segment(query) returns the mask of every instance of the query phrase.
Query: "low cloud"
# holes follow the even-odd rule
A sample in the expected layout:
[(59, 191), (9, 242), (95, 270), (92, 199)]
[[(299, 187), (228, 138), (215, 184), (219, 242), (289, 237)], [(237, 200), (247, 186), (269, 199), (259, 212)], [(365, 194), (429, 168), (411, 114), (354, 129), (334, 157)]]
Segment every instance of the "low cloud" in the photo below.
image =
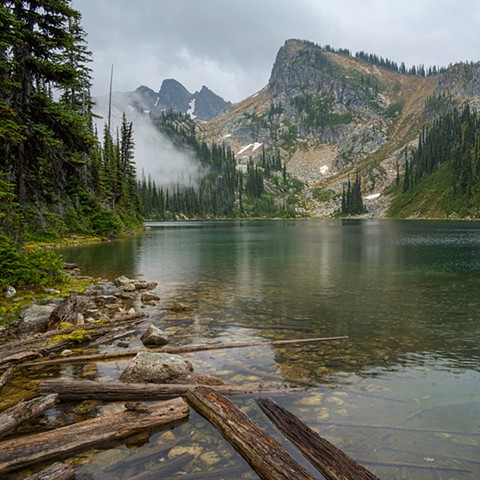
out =
[[(123, 113), (125, 113), (128, 121), (133, 123), (133, 136), (135, 145), (134, 158), (137, 170), (137, 176), (140, 180), (143, 173), (146, 177), (151, 176), (158, 186), (169, 186), (176, 185), (185, 186), (196, 185), (202, 177), (203, 171), (199, 161), (193, 152), (187, 149), (180, 149), (173, 144), (171, 140), (156, 127), (148, 114), (139, 112), (128, 105), (126, 96), (119, 94), (114, 94), (112, 104), (111, 127), (114, 136), (116, 130), (120, 128)], [(95, 101), (94, 113), (100, 117), (97, 121), (97, 128), (101, 137), (108, 115), (108, 96), (102, 96)]]

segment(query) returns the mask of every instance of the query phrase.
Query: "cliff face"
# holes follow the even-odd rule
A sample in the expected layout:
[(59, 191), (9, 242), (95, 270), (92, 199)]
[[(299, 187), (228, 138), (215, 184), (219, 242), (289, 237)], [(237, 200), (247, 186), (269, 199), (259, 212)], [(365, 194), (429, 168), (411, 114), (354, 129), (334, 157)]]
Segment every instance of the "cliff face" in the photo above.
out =
[[(380, 195), (395, 179), (405, 162), (405, 147), (410, 148), (416, 145), (419, 131), (444, 109), (452, 105), (466, 103), (480, 107), (480, 64), (460, 64), (430, 76), (408, 75), (350, 55), (348, 51), (336, 52), (331, 49), (324, 49), (310, 42), (288, 39), (278, 52), (269, 81), (264, 89), (232, 107), (228, 111), (205, 126), (205, 136), (213, 141), (230, 144), (237, 155), (237, 160), (241, 162), (261, 154), (260, 143), (265, 148), (279, 150), (290, 172), (306, 183), (310, 189), (306, 195), (313, 213), (320, 208), (311, 192), (317, 188), (329, 189), (338, 194), (347, 178), (358, 168), (362, 175), (365, 193), (384, 206), (389, 203)], [(333, 202), (330, 210), (339, 206)]]

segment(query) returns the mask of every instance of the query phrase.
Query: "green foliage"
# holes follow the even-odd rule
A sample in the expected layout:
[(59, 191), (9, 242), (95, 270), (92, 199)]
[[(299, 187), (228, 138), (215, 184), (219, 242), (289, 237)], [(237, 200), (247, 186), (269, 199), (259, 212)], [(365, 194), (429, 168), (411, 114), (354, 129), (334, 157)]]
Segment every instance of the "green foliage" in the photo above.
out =
[(313, 196), (315, 199), (323, 202), (327, 202), (335, 198), (335, 194), (334, 190), (320, 187), (316, 187), (312, 192)]
[(388, 213), (392, 216), (408, 216), (414, 214), (428, 216), (443, 217), (453, 215), (461, 217), (470, 216), (479, 217), (480, 183), (480, 116), (467, 105), (461, 109), (454, 109), (436, 118), (430, 127), (422, 130), (418, 142), (418, 146), (405, 161), (405, 171), (402, 184), (397, 190), (397, 194)]
[(352, 114), (339, 114), (333, 113), (333, 98), (326, 95), (305, 93), (307, 94), (299, 95), (293, 98), (292, 103), (302, 117), (302, 124), (308, 127), (316, 129), (317, 128), (331, 126), (335, 126), (346, 123), (350, 123), (352, 120)]
[(290, 178), (281, 174), (284, 168), (278, 151), (274, 154), (269, 154), (263, 150), (259, 159), (255, 162), (251, 160), (245, 165), (238, 166), (233, 151), (223, 145), (205, 143), (197, 138), (194, 124), (188, 116), (171, 112), (156, 119), (158, 128), (170, 137), (179, 149), (186, 149), (198, 159), (204, 176), (196, 183), (186, 187), (175, 185), (159, 187), (153, 179), (144, 175), (138, 185), (138, 191), (144, 207), (144, 215), (148, 219), (209, 218), (264, 217), (295, 215), (295, 207), (286, 209), (286, 200), (278, 200), (278, 195), (290, 188)]
[(402, 101), (398, 101), (391, 104), (385, 109), (384, 113), (386, 117), (390, 118), (394, 118), (398, 116), (401, 112), (403, 108), (404, 104)]
[(66, 276), (63, 272), (63, 261), (61, 257), (54, 252), (41, 249), (35, 249), (29, 248), (21, 250), (8, 239), (4, 236), (0, 236), (0, 290), (9, 285), (16, 287), (16, 288), (28, 286), (42, 286), (55, 285), (66, 280)]
[(124, 228), (124, 225), (120, 217), (115, 213), (111, 211), (107, 210), (105, 211), (99, 211), (93, 214), (90, 219), (92, 227), (92, 231), (97, 234), (105, 238), (116, 237), (120, 235)]
[(342, 215), (357, 215), (365, 213), (365, 208), (363, 204), (363, 201), (361, 189), (361, 181), (358, 169), (353, 184), (349, 177), (347, 182), (343, 187), (342, 197), (341, 212)]

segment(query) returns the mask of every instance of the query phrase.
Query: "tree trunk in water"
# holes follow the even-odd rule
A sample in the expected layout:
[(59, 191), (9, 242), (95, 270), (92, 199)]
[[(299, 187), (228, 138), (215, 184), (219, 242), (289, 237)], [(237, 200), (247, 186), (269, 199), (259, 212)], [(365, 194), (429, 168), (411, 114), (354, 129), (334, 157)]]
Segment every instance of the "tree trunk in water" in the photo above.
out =
[(4, 411), (0, 415), (0, 438), (2, 438), (11, 432), (22, 423), (38, 416), (46, 410), (54, 405), (57, 399), (58, 395), (54, 394), (51, 394), (44, 397), (37, 398), (27, 401), (23, 401), (12, 407)]
[(105, 448), (109, 442), (117, 441), (138, 433), (146, 431), (158, 431), (188, 418), (188, 406), (184, 400), (179, 397), (157, 404), (115, 414), (110, 416), (100, 417), (42, 433), (0, 442), (0, 475), (51, 460), (63, 458), (75, 453), (93, 448)]
[(187, 402), (216, 427), (222, 434), (248, 462), (261, 478), (265, 480), (315, 480), (312, 476), (286, 452), (280, 444), (272, 437), (266, 433), (262, 429), (226, 398), (216, 393), (213, 389), (206, 387), (195, 387), (187, 393)]
[(329, 442), (321, 437), (291, 413), (281, 407), (272, 400), (267, 398), (257, 399), (258, 405), (275, 426), (291, 441), (327, 480), (379, 480), (377, 476), (370, 472), (347, 455)]
[[(151, 383), (133, 384), (118, 382), (103, 383), (91, 381), (46, 380), (39, 387), (39, 392), (43, 394), (50, 393), (54, 393), (58, 394), (61, 400), (73, 401), (82, 401), (88, 399), (92, 400), (113, 401), (138, 401), (157, 400), (169, 398), (176, 396), (184, 395), (192, 388), (196, 386), (192, 384), (155, 384)], [(212, 388), (217, 392), (228, 395), (239, 394), (259, 394), (264, 393), (269, 394), (295, 392), (303, 391), (303, 389), (294, 389), (284, 388), (276, 390), (272, 389), (250, 389), (243, 387), (220, 385)]]

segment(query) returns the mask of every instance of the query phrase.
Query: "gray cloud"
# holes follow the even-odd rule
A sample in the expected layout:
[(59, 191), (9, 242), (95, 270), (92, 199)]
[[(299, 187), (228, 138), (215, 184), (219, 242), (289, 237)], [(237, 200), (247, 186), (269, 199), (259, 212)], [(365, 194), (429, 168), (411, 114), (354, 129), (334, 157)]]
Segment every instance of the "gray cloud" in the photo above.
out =
[(277, 51), (287, 38), (307, 39), (322, 45), (368, 51), (405, 64), (446, 65), (460, 61), (480, 61), (480, 41), (477, 34), (480, 21), (480, 4), (475, 0), (407, 0), (396, 2), (389, 0), (297, 0), (293, 1), (273, 0), (148, 0), (73, 0), (73, 6), (82, 13), (84, 27), (88, 34), (89, 46), (94, 56), (94, 94), (102, 94), (108, 90), (110, 66), (115, 63), (115, 89), (122, 91), (133, 90), (143, 83), (158, 91), (163, 78), (176, 78), (192, 92), (206, 85), (227, 100), (238, 101), (257, 91), (267, 83)]

